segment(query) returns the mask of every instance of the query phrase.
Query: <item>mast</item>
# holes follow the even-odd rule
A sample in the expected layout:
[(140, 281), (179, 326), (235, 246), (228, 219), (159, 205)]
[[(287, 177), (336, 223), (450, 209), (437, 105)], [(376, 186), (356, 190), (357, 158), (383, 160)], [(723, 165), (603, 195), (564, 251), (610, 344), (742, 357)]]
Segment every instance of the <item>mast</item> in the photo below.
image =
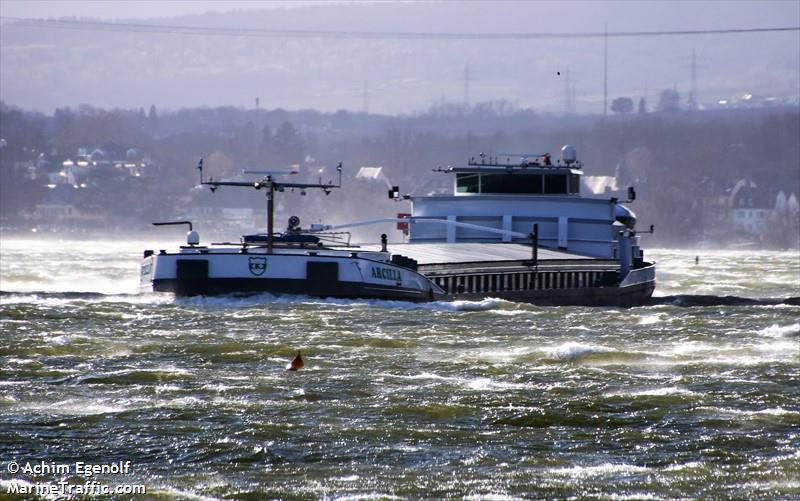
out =
[[(203, 161), (201, 158), (197, 167), (200, 172), (200, 184), (205, 185), (210, 187), (212, 193), (222, 186), (248, 187), (258, 190), (265, 188), (267, 200), (267, 252), (272, 254), (274, 245), (274, 200), (276, 191), (284, 191), (285, 188), (297, 188), (303, 190), (311, 188), (322, 189), (327, 196), (333, 188), (340, 188), (342, 184), (342, 162), (338, 163), (336, 169), (338, 173), (338, 183), (336, 184), (331, 180), (326, 183), (322, 183), (321, 178), (319, 183), (302, 183), (278, 182), (273, 178), (273, 174), (278, 173), (292, 173), (292, 171), (279, 171), (263, 172), (267, 175), (260, 181), (249, 182), (233, 181), (222, 181), (204, 180), (203, 173)], [(244, 173), (256, 174), (263, 173), (259, 171), (244, 171)]]
[(267, 245), (267, 252), (272, 255), (273, 249), (274, 221), (274, 184), (268, 175), (266, 198), (267, 196), (267, 232), (268, 236)]

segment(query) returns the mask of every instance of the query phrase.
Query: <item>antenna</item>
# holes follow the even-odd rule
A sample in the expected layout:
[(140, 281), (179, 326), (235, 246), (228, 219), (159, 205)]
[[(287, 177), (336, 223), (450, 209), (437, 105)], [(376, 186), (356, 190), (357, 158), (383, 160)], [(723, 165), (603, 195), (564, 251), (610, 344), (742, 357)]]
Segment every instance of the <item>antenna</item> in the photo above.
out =
[(696, 52), (694, 47), (692, 51), (691, 74), (691, 87), (689, 101), (689, 105), (690, 109), (697, 109), (698, 102), (697, 101), (697, 69)]
[(608, 108), (607, 98), (608, 92), (607, 86), (608, 66), (608, 37), (607, 22), (604, 27), (604, 90), (603, 113), (604, 118), (607, 116)]
[(576, 104), (575, 97), (576, 93), (575, 82), (572, 78), (572, 72), (568, 66), (565, 71), (564, 100), (564, 113), (568, 115), (576, 113)]
[[(365, 114), (369, 114), (370, 104), (370, 88), (368, 79), (364, 79), (360, 85), (356, 84), (347, 91), (350, 96), (360, 100), (361, 104), (360, 109), (358, 106), (354, 106), (353, 111), (355, 113), (361, 112)], [(384, 86), (380, 84), (373, 87), (379, 90)]]
[[(274, 203), (275, 192), (282, 192), (287, 188), (291, 189), (296, 188), (305, 194), (306, 189), (316, 188), (324, 191), (326, 195), (330, 193), (333, 188), (340, 188), (342, 185), (342, 162), (338, 163), (336, 169), (338, 173), (338, 183), (334, 184), (332, 180), (327, 183), (322, 183), (320, 178), (320, 183), (298, 183), (277, 181), (273, 177), (274, 170), (270, 171), (261, 181), (216, 181), (212, 180), (206, 181), (203, 178), (203, 161), (201, 159), (197, 166), (200, 171), (201, 185), (209, 186), (212, 192), (222, 186), (246, 187), (258, 190), (262, 189), (266, 189), (267, 204), (267, 232), (268, 236), (267, 245), (267, 252), (271, 254), (273, 249)], [(283, 173), (292, 171), (279, 171)]]
[(469, 70), (469, 64), (467, 63), (464, 69), (464, 105), (465, 109), (469, 107), (470, 103), (469, 86), (470, 77)]
[(700, 108), (700, 100), (698, 94), (698, 86), (697, 82), (698, 78), (698, 68), (703, 68), (703, 62), (708, 61), (709, 58), (704, 56), (698, 56), (695, 49), (693, 49), (691, 59), (689, 66), (691, 74), (690, 95), (688, 101), (688, 106), (690, 110), (695, 110)]
[(284, 170), (276, 170), (278, 169), (270, 170), (242, 170), (242, 174), (251, 174), (258, 175), (271, 176), (283, 174), (299, 174), (299, 167), (298, 169)]
[(369, 85), (368, 80), (364, 80), (363, 97), (363, 110), (365, 114), (369, 114)]

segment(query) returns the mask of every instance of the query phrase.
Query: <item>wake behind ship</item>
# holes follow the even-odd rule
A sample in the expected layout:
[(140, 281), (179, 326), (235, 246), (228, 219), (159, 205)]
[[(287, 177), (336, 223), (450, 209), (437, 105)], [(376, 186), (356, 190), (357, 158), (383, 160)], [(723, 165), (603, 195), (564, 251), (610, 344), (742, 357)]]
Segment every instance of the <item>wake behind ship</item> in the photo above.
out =
[[(285, 232), (274, 232), (274, 198), (286, 189), (322, 189), (327, 193), (341, 186), (341, 163), (338, 183), (296, 183), (279, 180), (274, 172), (257, 181), (205, 181), (200, 163), (201, 183), (215, 190), (223, 186), (248, 187), (266, 191), (268, 228), (265, 234), (243, 236), (239, 243), (200, 245), (198, 236), (187, 221), (158, 224), (189, 224), (187, 244), (174, 252), (146, 250), (141, 268), (141, 290), (173, 293), (177, 295), (248, 293), (296, 294), (340, 298), (369, 298), (419, 301), (497, 298), (547, 305), (602, 305), (633, 306), (647, 301), (655, 287), (655, 265), (644, 261), (634, 213), (616, 198), (585, 197), (579, 192), (583, 167), (572, 146), (566, 145), (558, 161), (553, 162), (549, 154), (503, 154), (473, 158), (464, 166), (436, 170), (454, 178), (452, 195), (400, 197), (397, 186), (389, 191), (390, 198), (411, 200), (412, 215), (401, 218), (386, 218), (331, 226), (318, 224), (302, 230), (296, 217), (291, 218)], [(380, 244), (350, 246), (334, 239), (345, 228), (393, 221), (408, 229), (408, 243), (388, 245), (384, 234)], [(630, 188), (627, 202), (633, 202), (636, 193)]]

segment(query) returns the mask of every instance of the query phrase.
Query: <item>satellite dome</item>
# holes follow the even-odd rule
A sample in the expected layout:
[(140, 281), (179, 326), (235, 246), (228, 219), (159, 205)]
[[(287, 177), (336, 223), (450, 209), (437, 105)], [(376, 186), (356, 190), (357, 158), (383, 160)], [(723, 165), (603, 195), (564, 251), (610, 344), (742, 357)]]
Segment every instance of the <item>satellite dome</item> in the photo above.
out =
[(561, 158), (563, 162), (567, 165), (569, 165), (577, 161), (577, 153), (575, 147), (571, 145), (564, 145), (561, 150)]

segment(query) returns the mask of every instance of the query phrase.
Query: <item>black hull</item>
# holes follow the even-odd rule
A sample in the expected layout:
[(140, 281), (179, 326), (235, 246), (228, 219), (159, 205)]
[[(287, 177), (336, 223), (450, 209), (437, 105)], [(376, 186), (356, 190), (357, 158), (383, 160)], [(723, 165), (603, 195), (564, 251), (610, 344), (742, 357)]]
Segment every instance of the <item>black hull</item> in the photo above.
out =
[(514, 302), (520, 302), (543, 306), (606, 306), (629, 307), (647, 305), (655, 287), (655, 282), (649, 282), (623, 287), (613, 287), (535, 290), (515, 291), (498, 291), (490, 293), (467, 293), (448, 295), (444, 300), (480, 300), (490, 296)]
[(231, 294), (251, 294), (268, 293), (276, 295), (289, 294), (331, 298), (396, 300), (416, 302), (424, 302), (434, 300), (448, 301), (459, 300), (481, 300), (489, 297), (544, 306), (610, 306), (629, 307), (647, 304), (655, 288), (655, 281), (623, 287), (614, 287), (512, 291), (499, 291), (488, 293), (470, 293), (439, 295), (432, 297), (418, 291), (393, 287), (385, 287), (349, 282), (339, 282), (334, 285), (310, 284), (305, 280), (251, 279), (207, 279), (199, 281), (156, 280), (153, 285), (153, 292), (170, 292), (180, 297), (193, 296), (207, 296)]
[(240, 278), (206, 278), (195, 280), (162, 279), (153, 281), (153, 292), (170, 292), (180, 297), (191, 296), (207, 296), (233, 294), (252, 294), (267, 293), (277, 295), (285, 294), (350, 299), (373, 299), (421, 302), (429, 301), (434, 299), (431, 295), (418, 290), (364, 283), (339, 281), (328, 283), (308, 280)]
[(435, 278), (448, 293), (440, 299), (447, 300), (479, 300), (489, 297), (544, 306), (610, 306), (629, 307), (649, 304), (656, 285), (655, 264), (643, 263), (640, 267), (629, 271), (620, 283), (616, 271), (591, 271), (569, 266), (558, 268), (551, 267), (544, 271), (538, 272), (525, 268), (508, 269), (504, 274), (487, 267), (466, 273), (454, 268), (450, 269), (449, 277), (439, 276)]

